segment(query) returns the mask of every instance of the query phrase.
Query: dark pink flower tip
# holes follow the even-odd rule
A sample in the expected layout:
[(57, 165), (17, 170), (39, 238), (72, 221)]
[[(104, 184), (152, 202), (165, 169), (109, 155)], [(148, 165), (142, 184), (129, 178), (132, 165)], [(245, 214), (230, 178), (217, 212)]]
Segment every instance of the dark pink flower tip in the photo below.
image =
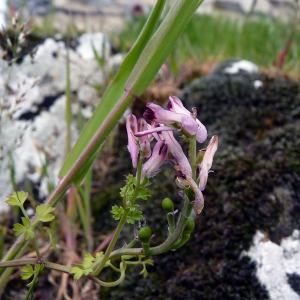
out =
[(144, 118), (149, 121), (153, 121), (161, 124), (174, 126), (177, 128), (185, 129), (192, 136), (196, 134), (198, 129), (198, 126), (196, 122), (191, 115), (187, 115), (182, 113), (179, 113), (163, 109), (162, 107), (156, 104), (152, 103), (147, 103), (147, 105), (148, 109), (146, 110), (144, 114)]

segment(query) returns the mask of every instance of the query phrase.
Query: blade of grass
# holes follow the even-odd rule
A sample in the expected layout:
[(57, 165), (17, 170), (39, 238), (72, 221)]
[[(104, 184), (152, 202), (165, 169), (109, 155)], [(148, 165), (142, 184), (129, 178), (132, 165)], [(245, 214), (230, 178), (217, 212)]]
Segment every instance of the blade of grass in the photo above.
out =
[[(77, 142), (65, 162), (60, 172), (59, 176), (64, 177), (70, 169), (97, 130), (107, 117), (124, 93), (124, 88), (127, 80), (136, 62), (137, 56), (138, 58), (146, 46), (149, 39), (152, 35), (158, 24), (166, 1), (164, 0), (159, 0), (153, 10), (146, 24), (137, 41), (129, 53), (124, 60), (114, 81), (109, 87), (105, 93), (100, 103), (96, 109), (93, 115), (83, 130)], [(78, 178), (74, 178), (74, 183), (80, 183), (84, 175), (89, 168), (97, 154), (95, 150), (92, 156), (86, 159), (86, 166), (79, 175)], [(108, 130), (104, 130), (103, 137), (99, 143), (103, 142), (106, 136), (110, 131), (124, 112), (120, 111), (115, 118), (115, 122), (109, 126)], [(128, 102), (130, 103), (131, 95)]]

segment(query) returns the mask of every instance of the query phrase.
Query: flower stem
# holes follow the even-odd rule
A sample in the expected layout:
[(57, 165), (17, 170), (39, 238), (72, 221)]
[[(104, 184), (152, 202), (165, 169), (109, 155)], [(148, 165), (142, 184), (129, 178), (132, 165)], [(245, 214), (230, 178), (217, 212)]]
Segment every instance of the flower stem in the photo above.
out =
[[(23, 259), (15, 260), (4, 262), (0, 262), (0, 268), (19, 267), (27, 265), (36, 265), (37, 263), (36, 257), (31, 259)], [(66, 266), (55, 263), (54, 263), (47, 261), (43, 261), (44, 266), (47, 268), (59, 271), (66, 273), (69, 273), (71, 268)]]
[(123, 227), (126, 222), (129, 211), (128, 212), (125, 208), (124, 213), (120, 220), (112, 238), (104, 255), (101, 259), (92, 264), (91, 268), (95, 267), (96, 265), (95, 271), (90, 275), (95, 276), (99, 275), (99, 274), (105, 266), (106, 263), (109, 258), (112, 251), (117, 241)]

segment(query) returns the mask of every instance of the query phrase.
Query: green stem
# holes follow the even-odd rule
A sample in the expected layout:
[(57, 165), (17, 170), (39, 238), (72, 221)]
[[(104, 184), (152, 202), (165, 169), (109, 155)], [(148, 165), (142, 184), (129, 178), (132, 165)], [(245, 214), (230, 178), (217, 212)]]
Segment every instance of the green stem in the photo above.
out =
[[(34, 259), (25, 259), (15, 260), (4, 262), (0, 262), (0, 268), (21, 267), (22, 266), (28, 265), (33, 265), (37, 264), (37, 262), (36, 258), (32, 258)], [(70, 267), (66, 267), (66, 266), (54, 263), (47, 261), (43, 261), (44, 266), (47, 268), (59, 271), (66, 273), (69, 273), (71, 269)]]
[(188, 219), (191, 213), (193, 207), (189, 199), (186, 198), (184, 202), (184, 203), (181, 215), (176, 228), (174, 232), (170, 235), (168, 237), (161, 245), (154, 247), (150, 248), (148, 254), (149, 255), (155, 255), (168, 251), (174, 243), (175, 243), (182, 233)]
[(127, 244), (128, 245), (124, 248), (130, 249), (128, 248), (133, 248), (138, 242), (138, 240), (134, 238), (135, 239), (131, 240), (131, 242)]
[[(190, 199), (185, 199), (181, 215), (175, 231), (171, 234), (169, 236), (161, 245), (155, 247), (151, 247), (148, 252), (147, 255), (155, 255), (160, 254), (164, 252), (169, 251), (172, 246), (178, 239), (182, 233), (182, 232), (191, 213), (193, 207), (189, 200)], [(124, 255), (128, 255), (135, 256), (145, 255), (144, 250), (143, 248), (121, 248), (110, 253), (109, 259), (120, 257)]]
[(117, 280), (113, 282), (105, 282), (98, 279), (92, 276), (89, 276), (89, 279), (93, 281), (101, 286), (106, 287), (113, 287), (118, 285), (123, 282), (125, 278), (126, 264), (123, 262), (120, 263), (120, 268), (121, 274), (118, 280)]
[(171, 212), (167, 214), (167, 219), (169, 228), (169, 232), (172, 234), (175, 230), (176, 229), (175, 222), (175, 217), (174, 213)]
[(94, 273), (93, 271), (92, 276), (97, 276), (101, 272), (110, 256), (111, 252), (112, 252), (115, 245), (117, 241), (122, 229), (126, 222), (129, 211), (125, 211), (127, 210), (125, 208), (124, 212), (123, 216), (122, 216), (116, 229), (112, 238), (104, 255), (99, 261), (97, 261), (90, 266), (92, 268), (96, 267)]

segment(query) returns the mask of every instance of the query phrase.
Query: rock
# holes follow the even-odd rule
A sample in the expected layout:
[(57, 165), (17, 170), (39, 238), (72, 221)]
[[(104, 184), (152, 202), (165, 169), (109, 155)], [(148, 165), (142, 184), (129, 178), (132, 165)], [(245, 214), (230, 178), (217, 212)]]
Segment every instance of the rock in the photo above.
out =
[[(186, 245), (176, 251), (153, 257), (155, 266), (148, 268), (149, 274), (146, 280), (130, 269), (123, 284), (101, 295), (113, 299), (151, 299), (155, 298), (176, 299), (299, 299), (299, 286), (300, 272), (298, 267), (300, 212), (299, 196), (300, 192), (300, 162), (299, 158), (300, 140), (299, 124), (300, 112), (300, 86), (299, 81), (283, 76), (276, 76), (254, 72), (227, 73), (214, 71), (210, 74), (196, 80), (184, 88), (182, 98), (188, 108), (196, 106), (198, 110), (198, 117), (208, 128), (209, 136), (219, 134), (219, 147), (214, 159), (213, 172), (209, 176), (208, 185), (204, 191), (205, 205), (203, 211), (199, 217), (192, 237)], [(153, 243), (159, 241), (167, 230), (160, 207), (161, 200), (166, 196), (174, 199), (176, 208), (180, 208), (181, 202), (177, 198), (172, 175), (165, 171), (153, 186), (152, 191), (153, 201), (148, 202), (144, 216), (154, 235)], [(265, 239), (253, 243), (253, 239), (263, 232)], [(274, 276), (281, 270), (276, 281), (278, 286), (274, 287)], [(287, 298), (279, 291), (286, 291)], [(222, 64), (217, 69), (224, 69)], [(204, 148), (207, 144), (199, 146)], [(274, 258), (272, 266), (270, 261)]]
[[(296, 300), (300, 299), (299, 287), (300, 253), (300, 241), (299, 230), (295, 229), (290, 237), (283, 238), (279, 245), (269, 240), (266, 237), (264, 233), (257, 231), (253, 240), (253, 244), (249, 250), (243, 254), (250, 256), (252, 260), (256, 263), (256, 272), (261, 283), (265, 285), (269, 293), (270, 298), (274, 300), (279, 300), (283, 299)], [(294, 277), (298, 275), (298, 288), (296, 289), (289, 283), (290, 278)]]
[[(80, 46), (76, 49), (67, 48), (64, 42), (49, 38), (39, 45), (33, 62), (29, 55), (25, 55), (21, 63), (8, 66), (4, 61), (0, 66), (0, 96), (3, 101), (3, 109), (1, 117), (1, 130), (0, 141), (1, 147), (0, 182), (1, 193), (0, 204), (0, 211), (7, 208), (4, 199), (13, 191), (10, 172), (14, 172), (15, 183), (21, 187), (28, 178), (35, 186), (40, 186), (36, 196), (42, 199), (47, 196), (49, 192), (47, 187), (50, 182), (54, 186), (58, 180), (57, 176), (64, 159), (65, 129), (65, 99), (64, 95), (66, 87), (67, 70), (67, 55), (69, 55), (70, 65), (70, 75), (71, 91), (74, 96), (78, 95), (81, 108), (77, 104), (73, 104), (74, 114), (80, 110), (84, 116), (90, 117), (93, 108), (98, 104), (98, 93), (94, 87), (104, 85), (106, 78), (103, 74), (110, 73), (114, 63), (109, 62), (110, 58), (110, 45), (106, 36), (101, 33), (79, 36)], [(75, 123), (76, 115), (72, 125), (72, 144), (78, 136), (78, 130)], [(98, 54), (99, 59), (103, 59), (103, 66), (100, 65), (93, 56), (92, 43), (94, 43), (95, 50)], [(48, 179), (43, 170), (46, 166), (48, 173)]]
[(78, 39), (79, 45), (76, 50), (76, 51), (80, 56), (83, 60), (94, 60), (95, 58), (95, 51), (99, 56), (100, 58), (104, 59), (104, 60), (110, 56), (110, 44), (106, 36), (102, 33), (98, 32), (99, 33), (93, 33), (85, 34), (81, 35)]
[(6, 25), (6, 18), (7, 4), (6, 0), (4, 0), (0, 2), (0, 28), (5, 27)]

